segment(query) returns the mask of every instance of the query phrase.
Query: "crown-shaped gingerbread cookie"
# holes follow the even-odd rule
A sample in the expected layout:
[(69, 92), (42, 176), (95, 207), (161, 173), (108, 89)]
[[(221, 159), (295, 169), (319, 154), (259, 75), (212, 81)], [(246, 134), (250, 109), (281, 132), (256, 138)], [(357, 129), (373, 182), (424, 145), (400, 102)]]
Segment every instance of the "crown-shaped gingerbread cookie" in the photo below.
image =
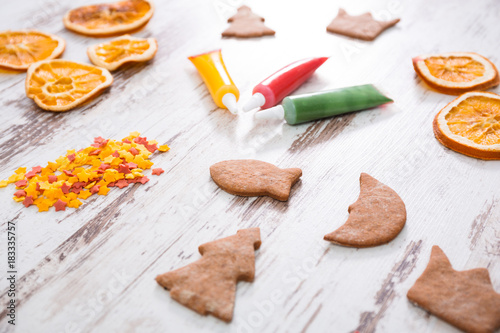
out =
[(465, 271), (455, 271), (444, 253), (438, 246), (433, 246), (430, 260), (428, 266), (407, 294), (408, 299), (419, 306), (456, 327), (466, 332), (482, 333), (493, 332), (500, 327), (500, 296), (493, 288), (487, 268), (478, 268)]

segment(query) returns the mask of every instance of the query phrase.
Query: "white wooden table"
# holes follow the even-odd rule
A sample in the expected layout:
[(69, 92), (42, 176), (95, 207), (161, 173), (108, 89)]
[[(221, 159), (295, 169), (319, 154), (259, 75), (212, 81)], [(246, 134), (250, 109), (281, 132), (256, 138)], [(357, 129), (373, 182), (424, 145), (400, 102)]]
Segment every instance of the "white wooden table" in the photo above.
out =
[[(245, 2), (277, 32), (275, 37), (244, 40), (219, 38), (240, 0), (214, 0), (170, 1), (156, 0), (156, 12), (150, 23), (136, 36), (157, 38), (160, 47), (156, 59), (145, 65), (132, 65), (115, 72), (113, 86), (93, 102), (67, 113), (42, 112), (24, 93), (25, 74), (0, 73), (0, 179), (6, 178), (19, 166), (45, 165), (70, 149), (87, 147), (95, 136), (120, 139), (133, 130), (171, 146), (170, 152), (152, 157), (156, 167), (162, 167), (167, 172), (144, 185), (111, 190), (108, 196), (91, 197), (76, 211), (38, 213), (36, 207), (25, 208), (11, 199), (14, 187), (0, 189), (1, 243), (5, 254), (8, 220), (17, 224), (17, 330), (6, 322), (4, 305), (7, 300), (6, 259), (3, 253), (0, 288), (2, 296), (1, 332), (349, 332), (452, 332), (457, 330), (409, 303), (405, 294), (427, 265), (432, 245), (441, 246), (457, 270), (488, 267), (495, 289), (500, 292), (500, 162), (475, 160), (446, 149), (434, 139), (431, 123), (435, 114), (454, 97), (432, 92), (415, 76), (410, 58), (425, 53), (474, 50), (500, 65), (498, 17), (500, 5), (497, 1), (326, 1), (276, 1), (254, 0)], [(185, 57), (221, 47), (229, 71), (246, 100), (253, 86), (272, 72), (293, 61), (310, 56), (332, 56), (297, 93), (368, 83), (378, 83), (396, 102), (391, 106), (297, 126), (255, 124), (251, 113), (236, 117), (216, 107), (196, 71)], [(173, 301), (154, 280), (155, 275), (189, 264), (200, 257), (196, 248), (203, 243), (234, 234), (239, 229), (259, 226), (263, 244), (257, 253), (255, 282), (238, 284), (234, 319), (229, 325), (210, 316), (203, 317)], [(348, 205), (358, 198), (360, 172), (366, 172), (395, 189), (406, 203), (409, 218), (401, 234), (388, 245), (365, 249), (346, 248), (323, 242), (323, 235), (345, 223)], [(239, 198), (223, 192), (210, 180), (209, 166), (224, 159), (255, 158), (286, 167), (302, 167), (303, 175), (286, 204), (267, 198)], [(96, 1), (30, 0), (2, 2), (0, 13), (0, 30), (33, 28), (60, 35), (68, 42), (63, 58), (87, 62), (86, 48), (102, 39), (87, 38), (64, 30), (61, 16), (71, 8)], [(325, 28), (341, 6), (354, 15), (370, 10), (383, 19), (401, 17), (401, 22), (372, 42), (360, 42), (326, 33)]]

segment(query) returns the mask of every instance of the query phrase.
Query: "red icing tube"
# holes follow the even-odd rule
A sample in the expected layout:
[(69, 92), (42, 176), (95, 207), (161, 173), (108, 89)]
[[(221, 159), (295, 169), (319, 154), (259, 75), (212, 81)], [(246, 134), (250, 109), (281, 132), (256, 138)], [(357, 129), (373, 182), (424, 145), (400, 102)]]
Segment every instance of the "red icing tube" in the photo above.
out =
[(252, 97), (243, 108), (245, 112), (258, 107), (266, 109), (274, 106), (305, 82), (329, 57), (319, 57), (317, 58), (309, 58), (297, 61), (283, 68), (270, 76), (260, 83), (254, 88)]

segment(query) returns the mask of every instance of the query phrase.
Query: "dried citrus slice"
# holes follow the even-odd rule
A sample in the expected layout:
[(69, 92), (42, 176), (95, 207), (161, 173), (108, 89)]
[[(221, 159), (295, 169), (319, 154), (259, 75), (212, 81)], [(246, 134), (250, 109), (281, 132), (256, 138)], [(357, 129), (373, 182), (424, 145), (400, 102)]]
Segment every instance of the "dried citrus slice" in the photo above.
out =
[(71, 109), (91, 98), (107, 87), (111, 85), (113, 79), (108, 70), (91, 65), (58, 59), (59, 60), (47, 60), (36, 63), (29, 67), (27, 74), (25, 87), (27, 96), (35, 101), (37, 105), (46, 110), (55, 111), (66, 111)]
[(469, 52), (454, 52), (431, 55), (423, 55), (413, 58), (413, 65), (415, 70), (422, 80), (437, 91), (447, 94), (456, 95), (475, 90), (484, 90), (490, 88), (499, 84), (500, 80), (498, 71), (494, 64), (484, 57), (478, 54)]
[(482, 159), (500, 159), (500, 95), (487, 92), (469, 92), (460, 96), (450, 103), (437, 114), (433, 123), (434, 132), (437, 139), (445, 146), (460, 153), (470, 156)]
[(61, 55), (65, 48), (65, 41), (59, 37), (54, 35), (33, 30), (28, 31), (8, 31), (0, 32), (0, 67), (17, 70), (26, 70), (32, 63), (47, 59), (54, 59)]
[(154, 38), (142, 39), (126, 35), (104, 43), (94, 45), (88, 48), (87, 53), (91, 62), (98, 66), (111, 70), (115, 70), (126, 62), (142, 62), (147, 61), (153, 58), (157, 51), (157, 43)]
[(78, 33), (91, 36), (98, 36), (115, 35), (132, 31), (141, 27), (147, 23), (151, 18), (154, 11), (154, 7), (149, 1), (143, 0), (126, 0), (113, 3), (93, 5), (81, 7), (71, 10), (65, 14), (63, 21), (66, 28)]

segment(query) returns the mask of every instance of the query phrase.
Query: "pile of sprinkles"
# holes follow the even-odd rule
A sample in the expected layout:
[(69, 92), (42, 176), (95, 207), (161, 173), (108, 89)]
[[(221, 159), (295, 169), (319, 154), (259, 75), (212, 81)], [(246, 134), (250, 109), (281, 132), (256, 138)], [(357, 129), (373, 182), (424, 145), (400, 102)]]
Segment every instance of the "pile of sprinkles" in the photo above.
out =
[[(28, 173), (26, 168), (19, 168), (6, 180), (0, 181), (0, 187), (5, 187), (11, 183), (15, 183), (16, 189), (13, 199), (17, 202), (22, 202), (26, 207), (37, 205), (39, 212), (48, 211), (50, 207), (54, 206), (56, 211), (64, 211), (66, 207), (77, 208), (82, 204), (81, 199), (85, 200), (93, 194), (107, 195), (111, 187), (123, 188), (132, 183), (139, 183), (144, 184), (150, 180), (143, 173), (145, 169), (150, 169), (153, 164), (148, 158), (156, 151), (165, 152), (169, 150), (168, 145), (156, 146), (159, 144), (154, 140), (148, 140), (137, 132), (132, 132), (129, 136), (119, 141), (97, 137), (91, 146), (78, 151), (68, 150), (66, 155), (60, 157), (54, 162), (48, 162), (47, 167), (35, 166)], [(159, 175), (164, 172), (161, 168), (156, 168), (151, 170), (153, 175)]]

